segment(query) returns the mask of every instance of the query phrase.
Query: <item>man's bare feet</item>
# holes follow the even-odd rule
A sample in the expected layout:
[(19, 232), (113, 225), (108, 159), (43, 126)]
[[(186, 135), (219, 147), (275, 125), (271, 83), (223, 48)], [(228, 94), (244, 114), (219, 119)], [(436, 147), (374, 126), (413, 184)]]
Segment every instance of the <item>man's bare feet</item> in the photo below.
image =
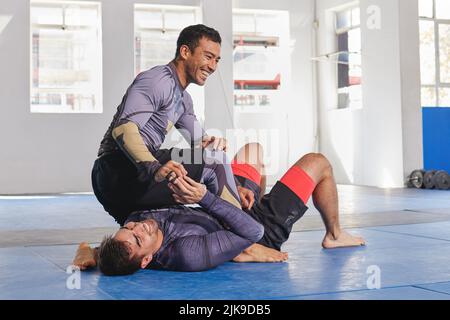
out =
[(76, 255), (73, 261), (73, 265), (78, 266), (81, 270), (85, 270), (89, 268), (94, 267), (96, 266), (95, 253), (95, 249), (91, 248), (88, 243), (84, 242), (79, 245), (79, 246), (77, 250)]
[(323, 248), (326, 249), (331, 249), (348, 247), (363, 246), (365, 245), (365, 240), (361, 237), (352, 235), (347, 232), (342, 230), (337, 237), (333, 236), (331, 233), (327, 233), (322, 243)]
[(264, 263), (283, 262), (288, 259), (288, 253), (278, 251), (274, 249), (270, 248), (258, 244), (254, 244), (248, 248), (238, 256), (233, 259), (234, 262), (260, 262)]

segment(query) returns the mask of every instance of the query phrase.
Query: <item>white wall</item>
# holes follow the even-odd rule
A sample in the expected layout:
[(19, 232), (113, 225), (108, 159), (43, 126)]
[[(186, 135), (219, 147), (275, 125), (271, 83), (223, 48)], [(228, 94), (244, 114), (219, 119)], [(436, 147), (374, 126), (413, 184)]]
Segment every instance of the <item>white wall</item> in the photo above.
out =
[[(336, 110), (336, 66), (329, 63), (319, 63), (320, 137), (321, 151), (331, 159), (338, 182), (381, 187), (403, 187), (405, 174), (415, 168), (420, 168), (422, 155), (420, 100), (420, 91), (419, 39), (417, 23), (417, 2), (409, 0), (360, 0), (361, 14), (363, 86), (363, 108), (358, 110)], [(333, 33), (333, 15), (330, 9), (351, 2), (343, 0), (317, 0), (317, 15), (320, 25), (318, 32), (318, 55), (336, 51), (336, 44)], [(367, 21), (369, 17), (367, 10), (372, 4), (380, 9), (381, 29), (368, 28)]]

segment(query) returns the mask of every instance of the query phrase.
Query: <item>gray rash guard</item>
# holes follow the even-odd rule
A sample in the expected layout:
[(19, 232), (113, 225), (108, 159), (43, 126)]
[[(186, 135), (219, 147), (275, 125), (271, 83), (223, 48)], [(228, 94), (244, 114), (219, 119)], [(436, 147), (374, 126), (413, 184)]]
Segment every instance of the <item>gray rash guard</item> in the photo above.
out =
[(231, 260), (252, 244), (258, 242), (264, 234), (264, 227), (246, 213), (208, 191), (199, 203), (202, 208), (193, 208), (182, 206), (177, 206), (166, 209), (162, 209), (147, 211), (141, 211), (131, 214), (126, 223), (130, 221), (142, 221), (150, 218), (156, 220), (163, 235), (163, 241), (161, 247), (155, 254), (148, 268), (178, 271), (201, 271), (209, 269)]
[(153, 156), (164, 141), (166, 135), (174, 125), (179, 130), (185, 139), (193, 145), (199, 144), (205, 134), (194, 113), (192, 98), (181, 86), (176, 71), (175, 66), (172, 62), (167, 65), (155, 67), (139, 74), (128, 89), (119, 106), (111, 124), (102, 141), (98, 154), (99, 156), (120, 149), (136, 164), (139, 172), (139, 178), (143, 181), (151, 181), (154, 175), (161, 165)]

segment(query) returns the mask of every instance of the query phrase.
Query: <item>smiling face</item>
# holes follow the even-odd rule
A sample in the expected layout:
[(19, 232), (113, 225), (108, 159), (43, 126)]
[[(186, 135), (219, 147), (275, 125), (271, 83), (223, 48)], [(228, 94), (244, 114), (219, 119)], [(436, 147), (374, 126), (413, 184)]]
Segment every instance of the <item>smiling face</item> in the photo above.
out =
[(141, 264), (141, 268), (145, 268), (152, 259), (153, 254), (158, 250), (162, 242), (162, 233), (159, 229), (156, 221), (152, 219), (149, 219), (141, 222), (129, 222), (115, 234), (114, 239), (124, 243), (127, 247), (130, 253), (130, 258), (138, 257), (142, 259)]
[(220, 60), (220, 53), (221, 47), (219, 43), (213, 41), (204, 37), (199, 40), (199, 44), (192, 52), (187, 45), (181, 46), (181, 57), (184, 59), (185, 73), (187, 84), (192, 83), (203, 86), (210, 75), (214, 73)]

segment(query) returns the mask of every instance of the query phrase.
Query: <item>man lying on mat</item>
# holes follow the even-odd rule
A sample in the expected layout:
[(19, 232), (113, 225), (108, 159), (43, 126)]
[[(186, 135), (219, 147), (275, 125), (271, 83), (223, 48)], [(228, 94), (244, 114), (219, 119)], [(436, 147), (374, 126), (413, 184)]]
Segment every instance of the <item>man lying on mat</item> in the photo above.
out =
[[(179, 271), (203, 271), (217, 266), (227, 261), (244, 262), (278, 262), (287, 261), (288, 254), (280, 251), (282, 244), (288, 240), (293, 224), (303, 216), (307, 209), (306, 204), (311, 195), (315, 206), (321, 214), (326, 230), (322, 245), (326, 249), (365, 245), (364, 239), (351, 235), (340, 228), (339, 222), (337, 189), (329, 161), (322, 154), (309, 154), (301, 158), (275, 185), (270, 192), (258, 200), (260, 196), (263, 166), (261, 145), (251, 144), (242, 148), (236, 156), (232, 164), (233, 172), (244, 187), (252, 191), (256, 203), (248, 197), (245, 212), (207, 190), (205, 186), (186, 176), (173, 179), (169, 184), (175, 199), (181, 205), (168, 208), (135, 212), (130, 215), (122, 228), (113, 236), (106, 237), (98, 249), (91, 249), (86, 243), (80, 246), (73, 264), (84, 268), (97, 265), (105, 275), (117, 275), (132, 274), (141, 268), (160, 269)], [(200, 208), (187, 207), (181, 204), (199, 204)]]

